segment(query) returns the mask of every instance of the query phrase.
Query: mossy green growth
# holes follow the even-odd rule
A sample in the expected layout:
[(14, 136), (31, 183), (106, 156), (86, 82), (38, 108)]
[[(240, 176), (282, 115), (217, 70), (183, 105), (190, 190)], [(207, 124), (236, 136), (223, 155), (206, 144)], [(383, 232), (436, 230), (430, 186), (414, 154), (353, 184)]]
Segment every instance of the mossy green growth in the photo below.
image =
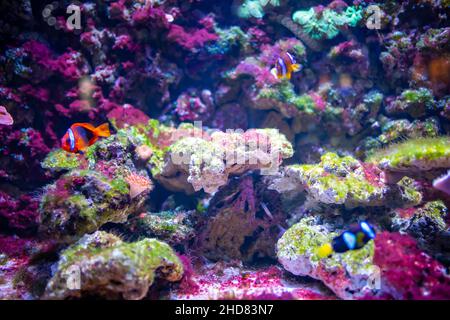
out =
[(423, 196), (414, 180), (408, 177), (403, 177), (397, 184), (401, 190), (401, 194), (403, 202), (407, 203), (409, 207), (415, 205), (419, 205), (422, 201)]
[(92, 203), (89, 202), (87, 198), (83, 195), (79, 194), (77, 194), (67, 198), (66, 203), (68, 207), (75, 207), (78, 211), (80, 216), (91, 221), (95, 221), (96, 219), (96, 211)]
[[(183, 266), (177, 255), (169, 245), (155, 239), (144, 239), (138, 242), (126, 243), (114, 235), (99, 231), (81, 238), (78, 242), (62, 252), (56, 273), (48, 283), (44, 296), (48, 299), (63, 299), (69, 297), (82, 297), (83, 294), (100, 296), (106, 298), (143, 299), (156, 276), (164, 278), (169, 281), (176, 281), (180, 280), (184, 271)], [(74, 270), (79, 270), (82, 279), (79, 290), (70, 290), (67, 286), (67, 279)]]
[(115, 192), (119, 192), (119, 193), (124, 195), (129, 194), (129, 184), (122, 178), (117, 177), (117, 178), (112, 179), (111, 184), (110, 182), (111, 189)]
[(450, 137), (446, 136), (442, 136), (440, 137), (411, 139), (399, 144), (395, 144), (383, 149), (377, 151), (366, 160), (369, 162), (378, 164), (385, 169), (394, 170), (399, 170), (411, 168), (415, 168), (421, 170), (429, 170), (439, 168), (446, 168), (450, 167)]
[(112, 179), (99, 172), (92, 170), (72, 170), (71, 172), (61, 177), (54, 184), (47, 186), (40, 203), (40, 211), (42, 223), (40, 229), (43, 234), (53, 235), (51, 237), (70, 240), (86, 233), (93, 232), (107, 222), (124, 222), (129, 214), (140, 208), (144, 200), (143, 198), (136, 201), (132, 201), (129, 196), (129, 187), (122, 177), (118, 176)]
[(317, 107), (312, 97), (308, 94), (298, 95), (294, 90), (294, 86), (288, 80), (284, 80), (277, 84), (270, 87), (263, 88), (259, 93), (257, 97), (259, 99), (270, 99), (295, 106), (301, 113), (314, 114), (318, 112)]
[(382, 201), (384, 188), (368, 181), (361, 165), (359, 161), (350, 156), (340, 157), (334, 153), (327, 153), (321, 157), (321, 163), (314, 165), (299, 165), (291, 166), (290, 169), (296, 171), (300, 181), (305, 187), (310, 197), (316, 201), (329, 204), (344, 204), (348, 206), (367, 205), (380, 205)]
[(359, 273), (368, 271), (372, 269), (373, 265), (369, 263), (373, 260), (374, 249), (374, 245), (373, 241), (368, 242), (363, 248), (357, 250), (353, 250), (340, 254), (336, 253), (326, 258), (321, 258), (318, 254), (318, 249), (323, 245), (331, 242), (340, 233), (334, 232), (328, 232), (326, 227), (321, 225), (317, 225), (315, 217), (308, 217), (301, 220), (286, 231), (278, 242), (277, 245), (278, 258), (283, 257), (283, 259), (295, 259), (299, 256), (302, 256), (308, 260), (311, 265), (316, 266), (321, 262), (327, 268), (345, 267), (349, 273)]
[(250, 48), (250, 35), (246, 34), (239, 26), (235, 26), (225, 29), (220, 28), (215, 26), (214, 30), (219, 37), (218, 41), (212, 43), (207, 45), (206, 49), (210, 54), (215, 55), (215, 54), (222, 55), (226, 54), (234, 48), (238, 48), (244, 52), (248, 52)]
[(316, 263), (322, 259), (317, 254), (319, 248), (326, 243), (330, 243), (332, 239), (338, 235), (337, 233), (329, 233), (322, 226), (314, 224), (315, 220), (313, 217), (309, 217), (303, 219), (299, 222), (287, 230), (277, 244), (277, 248), (278, 256), (287, 254), (293, 258), (294, 257), (300, 255), (308, 255), (310, 260)]
[(413, 104), (432, 103), (434, 100), (433, 96), (430, 90), (425, 88), (421, 88), (417, 90), (407, 90), (403, 91), (401, 97), (406, 103)]
[(446, 225), (447, 225), (444, 219), (445, 217), (448, 213), (448, 209), (442, 201), (438, 200), (439, 201), (434, 201), (426, 203), (423, 207), (416, 210), (415, 214), (421, 216), (425, 216), (430, 218), (435, 221), (438, 226), (443, 230), (447, 229)]
[(57, 149), (49, 153), (41, 164), (44, 169), (51, 169), (57, 171), (74, 169), (79, 167), (80, 163), (79, 156), (76, 154), (67, 152), (62, 149)]

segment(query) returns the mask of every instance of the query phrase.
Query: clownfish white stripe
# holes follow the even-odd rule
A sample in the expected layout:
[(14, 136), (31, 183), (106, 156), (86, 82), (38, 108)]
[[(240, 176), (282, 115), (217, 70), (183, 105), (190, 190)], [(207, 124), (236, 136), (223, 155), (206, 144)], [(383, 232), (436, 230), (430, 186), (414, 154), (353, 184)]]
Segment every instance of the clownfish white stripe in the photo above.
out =
[(278, 58), (278, 62), (280, 65), (282, 69), (282, 75), (286, 75), (287, 71), (286, 65), (285, 65), (284, 61), (280, 58)]
[(68, 131), (69, 136), (70, 148), (73, 151), (75, 148), (75, 139), (72, 129), (69, 128)]
[(294, 58), (290, 53), (286, 52), (286, 53), (289, 58), (291, 62), (291, 64), (296, 64), (296, 62)]
[(343, 238), (345, 243), (350, 250), (353, 250), (355, 248), (356, 244), (356, 238), (354, 234), (347, 232), (346, 231), (343, 235)]
[(367, 236), (373, 239), (375, 236), (375, 234), (371, 227), (365, 222), (363, 222), (360, 224), (361, 228)]

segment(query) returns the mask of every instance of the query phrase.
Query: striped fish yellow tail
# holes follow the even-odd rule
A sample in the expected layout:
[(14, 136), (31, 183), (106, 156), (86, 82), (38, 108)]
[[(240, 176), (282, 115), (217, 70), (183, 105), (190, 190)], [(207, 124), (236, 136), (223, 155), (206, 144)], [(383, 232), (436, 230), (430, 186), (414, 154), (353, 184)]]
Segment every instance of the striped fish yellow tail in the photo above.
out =
[(327, 243), (318, 248), (317, 253), (320, 258), (325, 258), (329, 256), (333, 253), (333, 249), (331, 244), (329, 243)]
[(109, 137), (110, 135), (109, 124), (107, 123), (105, 123), (95, 128), (95, 132), (98, 136), (103, 137)]
[(293, 72), (297, 72), (300, 71), (301, 68), (299, 64), (293, 64), (291, 67)]

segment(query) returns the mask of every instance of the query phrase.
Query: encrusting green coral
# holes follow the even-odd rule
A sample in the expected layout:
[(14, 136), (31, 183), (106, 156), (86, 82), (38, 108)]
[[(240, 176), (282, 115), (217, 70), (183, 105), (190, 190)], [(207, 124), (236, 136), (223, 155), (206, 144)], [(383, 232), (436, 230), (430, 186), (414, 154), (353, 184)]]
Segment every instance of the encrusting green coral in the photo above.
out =
[(79, 155), (67, 152), (62, 149), (58, 149), (49, 153), (41, 164), (44, 169), (50, 169), (55, 171), (68, 170), (80, 167), (80, 160)]
[(350, 6), (344, 12), (338, 12), (328, 8), (321, 10), (316, 10), (315, 8), (311, 8), (308, 10), (300, 10), (295, 12), (292, 17), (293, 21), (301, 25), (306, 33), (313, 39), (332, 39), (338, 35), (343, 27), (348, 26), (355, 27), (362, 18), (363, 17), (362, 8)]
[(124, 222), (129, 215), (141, 207), (145, 198), (141, 197), (130, 200), (128, 184), (121, 178), (111, 179), (98, 172), (90, 170), (72, 170), (71, 172), (58, 179), (54, 184), (47, 186), (41, 200), (39, 209), (42, 223), (40, 229), (40, 233), (64, 240), (75, 239), (83, 234), (95, 231), (104, 224), (108, 222)]
[(206, 193), (214, 193), (222, 186), (226, 184), (230, 175), (236, 175), (252, 170), (260, 170), (264, 174), (272, 174), (276, 172), (282, 160), (292, 157), (293, 151), (291, 143), (277, 129), (252, 129), (245, 132), (225, 132), (217, 131), (212, 133), (208, 139), (197, 137), (187, 137), (178, 140), (169, 147), (164, 166), (160, 174), (154, 177), (169, 190), (182, 191), (189, 193), (203, 189)]
[(257, 99), (267, 99), (274, 100), (281, 103), (291, 105), (295, 107), (298, 112), (304, 114), (313, 115), (319, 111), (319, 109), (311, 96), (307, 94), (298, 95), (294, 90), (294, 86), (288, 81), (283, 81), (279, 84), (275, 85), (271, 87), (267, 87), (260, 90), (258, 94)]
[(326, 204), (342, 204), (349, 208), (360, 206), (389, 206), (398, 207), (411, 206), (419, 204), (422, 198), (420, 193), (415, 187), (413, 183), (399, 182), (397, 185), (389, 187), (383, 183), (380, 170), (375, 166), (362, 163), (351, 156), (340, 157), (334, 153), (327, 153), (322, 156), (320, 164), (314, 164), (292, 165), (285, 167), (282, 176), (274, 179), (270, 188), (282, 192), (293, 190), (306, 190), (308, 199), (314, 202)]
[(155, 237), (161, 240), (165, 241), (171, 245), (175, 245), (184, 244), (195, 236), (194, 224), (191, 220), (191, 216), (194, 211), (172, 210), (170, 211), (164, 211), (156, 213), (143, 213), (128, 220), (125, 225), (126, 229), (130, 230), (130, 233), (133, 234), (133, 238), (138, 237)]
[(95, 296), (110, 299), (120, 298), (137, 300), (144, 298), (153, 282), (157, 276), (172, 282), (180, 280), (183, 274), (183, 265), (171, 247), (165, 243), (154, 239), (145, 239), (132, 243), (126, 243), (116, 236), (102, 231), (98, 231), (90, 235), (86, 235), (73, 245), (61, 253), (56, 272), (47, 285), (44, 296), (47, 299), (80, 298), (84, 296)]
[(384, 149), (379, 150), (367, 159), (368, 162), (378, 164), (382, 169), (392, 171), (425, 171), (442, 168), (446, 168), (450, 167), (450, 137), (446, 136), (442, 136), (439, 137), (411, 139), (401, 143), (392, 145)]
[[(339, 233), (333, 232), (329, 232), (327, 226), (317, 224), (316, 218), (308, 217), (302, 220), (287, 230), (279, 240), (277, 244), (277, 256), (279, 261), (285, 269), (296, 275), (309, 276), (320, 280), (332, 290), (341, 298), (346, 299), (355, 297), (350, 292), (359, 292), (356, 294), (362, 296), (370, 290), (369, 285), (371, 280), (378, 270), (373, 263), (374, 247), (372, 240), (359, 250), (353, 250), (340, 254), (334, 254), (330, 257), (321, 259), (318, 255), (318, 248), (323, 245), (330, 242)], [(332, 274), (336, 275), (333, 277), (329, 276)]]
[(402, 92), (402, 94), (393, 101), (386, 107), (386, 111), (391, 114), (396, 114), (405, 113), (409, 115), (414, 118), (419, 118), (431, 113), (437, 109), (437, 105), (434, 99), (432, 91), (426, 88), (420, 88), (416, 90), (409, 89)]

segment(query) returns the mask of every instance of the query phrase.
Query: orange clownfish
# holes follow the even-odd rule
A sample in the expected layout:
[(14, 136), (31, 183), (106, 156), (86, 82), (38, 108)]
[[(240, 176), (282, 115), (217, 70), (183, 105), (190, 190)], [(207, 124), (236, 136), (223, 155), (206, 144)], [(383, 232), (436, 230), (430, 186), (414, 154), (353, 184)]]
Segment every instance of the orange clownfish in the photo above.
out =
[(293, 72), (297, 72), (301, 70), (301, 65), (297, 64), (294, 58), (290, 53), (286, 52), (282, 52), (278, 57), (276, 61), (275, 66), (271, 71), (272, 74), (279, 79), (283, 79), (285, 78), (289, 80), (290, 79)]
[(68, 152), (75, 153), (84, 151), (88, 147), (95, 143), (99, 137), (110, 137), (110, 132), (108, 123), (105, 123), (97, 127), (95, 127), (88, 123), (75, 123), (69, 128), (61, 140), (62, 149)]

